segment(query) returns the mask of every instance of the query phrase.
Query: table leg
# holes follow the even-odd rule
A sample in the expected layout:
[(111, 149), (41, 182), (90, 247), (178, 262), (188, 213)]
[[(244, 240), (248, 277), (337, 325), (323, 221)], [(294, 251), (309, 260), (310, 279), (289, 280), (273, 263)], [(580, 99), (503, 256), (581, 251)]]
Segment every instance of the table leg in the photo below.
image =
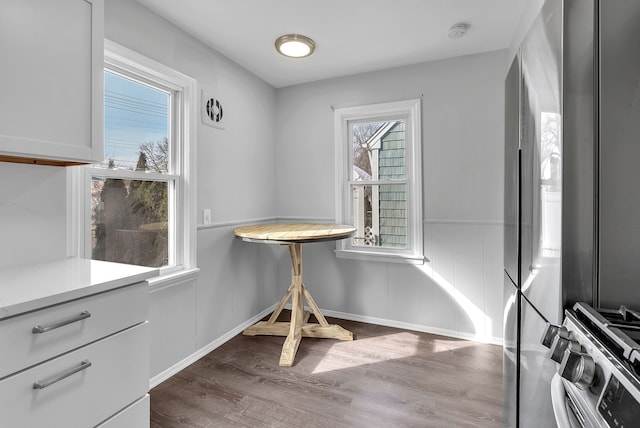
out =
[(302, 319), (304, 310), (303, 305), (302, 284), (301, 269), (302, 271), (301, 259), (300, 244), (295, 244), (290, 246), (292, 262), (292, 301), (291, 316), (289, 332), (283, 346), (279, 364), (281, 366), (292, 366), (298, 348), (302, 337)]
[[(302, 337), (331, 338), (341, 340), (353, 340), (353, 334), (338, 325), (330, 325), (327, 321), (309, 292), (302, 282), (302, 251), (300, 243), (288, 244), (290, 252), (292, 267), (292, 279), (290, 287), (282, 298), (268, 321), (261, 321), (243, 331), (243, 335), (263, 335), (286, 336), (279, 362), (280, 366), (292, 366)], [(292, 301), (291, 322), (277, 322), (276, 320), (290, 297)], [(306, 301), (319, 323), (307, 323), (311, 313), (304, 311), (304, 301)]]

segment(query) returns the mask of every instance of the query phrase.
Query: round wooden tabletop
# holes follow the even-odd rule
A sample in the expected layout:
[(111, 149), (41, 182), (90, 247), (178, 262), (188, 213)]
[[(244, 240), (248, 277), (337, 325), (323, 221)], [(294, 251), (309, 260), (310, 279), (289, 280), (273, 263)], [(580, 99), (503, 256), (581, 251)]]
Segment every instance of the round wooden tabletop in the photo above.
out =
[(271, 224), (259, 224), (239, 227), (233, 230), (235, 235), (245, 240), (254, 241), (286, 243), (294, 243), (344, 239), (353, 235), (356, 230), (354, 226), (347, 225), (311, 223), (281, 224)]

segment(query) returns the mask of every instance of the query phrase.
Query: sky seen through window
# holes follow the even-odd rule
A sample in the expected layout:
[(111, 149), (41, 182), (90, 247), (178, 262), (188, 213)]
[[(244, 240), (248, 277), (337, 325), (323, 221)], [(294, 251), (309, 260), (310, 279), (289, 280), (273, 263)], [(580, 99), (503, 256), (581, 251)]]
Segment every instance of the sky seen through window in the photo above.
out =
[(105, 96), (104, 106), (105, 116), (104, 138), (105, 146), (105, 158), (103, 166), (107, 166), (111, 160), (116, 168), (129, 169), (135, 169), (139, 157), (140, 147), (143, 143), (160, 142), (169, 135), (169, 103), (170, 97), (168, 93), (134, 81), (105, 70), (104, 74)]

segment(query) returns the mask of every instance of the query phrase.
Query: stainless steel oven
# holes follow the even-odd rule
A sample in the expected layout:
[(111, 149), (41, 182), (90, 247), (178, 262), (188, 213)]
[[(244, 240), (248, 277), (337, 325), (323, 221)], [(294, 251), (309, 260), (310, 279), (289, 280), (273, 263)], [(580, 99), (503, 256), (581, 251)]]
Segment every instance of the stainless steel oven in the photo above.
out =
[(565, 310), (565, 319), (562, 326), (549, 325), (542, 340), (543, 344), (549, 347), (549, 357), (557, 363), (557, 371), (551, 383), (551, 392), (554, 414), (559, 428), (623, 428), (640, 427), (640, 314), (623, 307), (616, 310), (595, 309), (584, 303), (576, 303), (572, 310)]

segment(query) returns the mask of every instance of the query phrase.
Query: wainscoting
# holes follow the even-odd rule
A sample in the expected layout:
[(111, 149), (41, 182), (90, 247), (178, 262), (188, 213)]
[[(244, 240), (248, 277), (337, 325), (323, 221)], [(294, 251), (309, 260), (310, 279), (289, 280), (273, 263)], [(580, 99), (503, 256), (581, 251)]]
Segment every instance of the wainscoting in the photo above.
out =
[[(422, 265), (414, 265), (337, 259), (334, 254), (335, 244), (331, 242), (307, 244), (303, 247), (305, 284), (324, 313), (341, 318), (421, 331), (484, 342), (502, 344), (502, 280), (503, 242), (502, 223), (455, 221), (424, 221), (425, 256), (428, 260)], [(275, 255), (279, 258), (278, 285), (282, 294), (288, 288), (290, 271), (288, 253), (283, 249)]]

